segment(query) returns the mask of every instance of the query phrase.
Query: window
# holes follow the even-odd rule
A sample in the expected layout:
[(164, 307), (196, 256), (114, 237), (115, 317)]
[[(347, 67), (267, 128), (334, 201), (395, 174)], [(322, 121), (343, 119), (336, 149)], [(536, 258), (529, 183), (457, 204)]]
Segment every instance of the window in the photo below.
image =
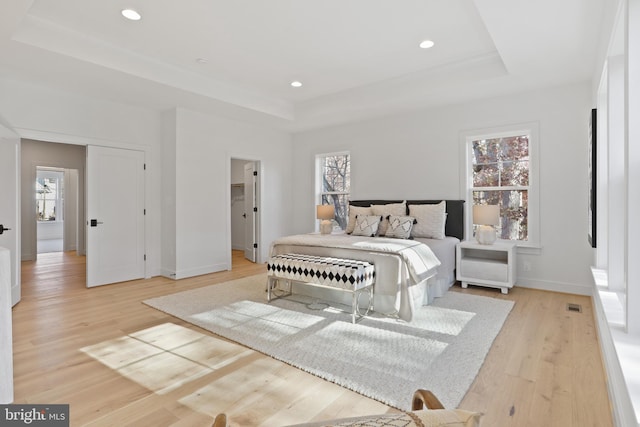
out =
[[(537, 125), (531, 125), (505, 130), (498, 130), (479, 133), (470, 133), (465, 138), (465, 157), (466, 185), (465, 192), (469, 214), (473, 205), (484, 204), (500, 206), (500, 219), (496, 229), (499, 239), (519, 241), (521, 246), (539, 246), (537, 179)], [(468, 230), (474, 232), (476, 225), (471, 224), (473, 218), (468, 214)]]
[(63, 189), (64, 173), (60, 171), (38, 169), (36, 183), (36, 198), (37, 220), (46, 222), (53, 221), (62, 221), (63, 205)]
[(317, 156), (317, 172), (318, 204), (332, 204), (335, 209), (334, 228), (345, 229), (347, 225), (348, 215), (348, 203), (350, 192), (350, 154), (344, 153), (338, 153), (326, 154)]

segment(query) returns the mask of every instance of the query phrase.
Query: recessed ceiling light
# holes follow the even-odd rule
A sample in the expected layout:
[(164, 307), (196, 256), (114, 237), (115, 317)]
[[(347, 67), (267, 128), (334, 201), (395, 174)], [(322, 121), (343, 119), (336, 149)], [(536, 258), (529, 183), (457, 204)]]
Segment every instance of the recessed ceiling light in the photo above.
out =
[(427, 49), (432, 47), (436, 44), (433, 41), (429, 40), (425, 40), (420, 43), (420, 48)]
[(302, 86), (302, 83), (299, 81), (293, 81), (292, 83), (291, 81), (291, 86), (297, 88)]
[(121, 11), (121, 14), (126, 18), (130, 20), (137, 21), (141, 19), (141, 15), (136, 11), (132, 9), (125, 9)]

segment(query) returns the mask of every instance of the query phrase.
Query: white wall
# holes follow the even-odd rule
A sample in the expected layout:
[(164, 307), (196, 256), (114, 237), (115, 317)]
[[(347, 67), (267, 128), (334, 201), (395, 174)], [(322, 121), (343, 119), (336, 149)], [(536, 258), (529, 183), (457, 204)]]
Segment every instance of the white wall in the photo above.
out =
[(161, 185), (162, 191), (161, 195), (162, 199), (161, 208), (162, 213), (161, 218), (161, 227), (162, 231), (161, 236), (161, 270), (160, 274), (169, 277), (175, 278), (176, 266), (176, 149), (176, 115), (174, 110), (163, 112), (162, 125), (162, 164)]
[[(179, 108), (175, 112), (175, 139), (170, 128), (165, 146), (169, 151), (164, 156), (175, 156), (175, 271), (163, 271), (166, 276), (180, 278), (231, 268), (230, 173), (230, 158), (259, 160), (261, 165), (261, 187), (262, 201), (259, 207), (262, 221), (259, 249), (261, 260), (266, 259), (270, 243), (277, 237), (290, 233), (291, 213), (285, 207), (292, 205), (291, 200), (292, 176), (291, 172), (292, 156), (291, 136), (287, 133), (249, 124)], [(163, 251), (168, 251), (172, 248), (163, 247)], [(164, 198), (169, 202), (171, 194)], [(168, 231), (163, 226), (163, 233)]]
[[(63, 239), (64, 236), (63, 223), (62, 221), (55, 221), (51, 222), (37, 222), (37, 236), (38, 240)], [(24, 221), (22, 224), (24, 225)]]
[[(84, 220), (79, 217), (84, 218), (84, 203), (80, 196), (84, 196), (84, 192), (80, 195), (80, 175), (78, 169), (65, 169), (65, 181), (64, 224), (63, 251), (77, 250), (81, 253), (84, 253)], [(82, 250), (78, 249), (82, 246)], [(84, 175), (82, 179), (84, 182)]]
[[(519, 254), (517, 285), (561, 291), (591, 294), (590, 266), (592, 255), (587, 239), (587, 147), (591, 89), (589, 83), (584, 83), (489, 99), (467, 104), (428, 109), (397, 116), (295, 134), (294, 143), (294, 232), (308, 232), (314, 228), (314, 159), (316, 154), (347, 150), (352, 153), (352, 199), (378, 198), (383, 199), (460, 198), (460, 135), (462, 131), (538, 121), (540, 130), (540, 171), (541, 247), (539, 254)], [(522, 265), (525, 260), (531, 264), (531, 271), (524, 273)]]
[[(147, 277), (177, 271), (187, 275), (230, 268), (231, 252), (230, 229), (230, 161), (231, 157), (261, 161), (261, 188), (263, 200), (261, 207), (262, 229), (260, 239), (260, 259), (266, 259), (270, 243), (276, 238), (291, 232), (291, 211), (285, 208), (292, 205), (291, 193), (292, 177), (291, 171), (292, 157), (291, 137), (288, 133), (214, 116), (178, 109), (164, 113), (37, 86), (15, 81), (0, 80), (0, 115), (22, 138), (82, 145), (90, 144), (119, 148), (130, 148), (144, 151), (147, 165), (146, 184), (147, 225), (146, 230)], [(167, 234), (165, 226), (178, 230)]]
[(80, 145), (90, 144), (120, 148), (130, 148), (144, 151), (147, 164), (146, 185), (146, 199), (147, 217), (146, 232), (147, 276), (159, 275), (160, 269), (160, 170), (161, 114), (155, 111), (88, 97), (19, 82), (0, 79), (0, 115), (22, 138)]
[(244, 184), (244, 166), (247, 162), (247, 160), (241, 159), (231, 159), (231, 171), (230, 175), (232, 184)]

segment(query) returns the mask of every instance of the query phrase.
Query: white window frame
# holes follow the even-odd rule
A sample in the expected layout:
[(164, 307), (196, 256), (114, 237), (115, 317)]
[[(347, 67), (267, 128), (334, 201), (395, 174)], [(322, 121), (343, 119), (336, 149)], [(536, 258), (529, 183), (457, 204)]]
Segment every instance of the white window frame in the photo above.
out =
[(524, 241), (520, 240), (516, 241), (518, 247), (525, 250), (530, 249), (532, 253), (537, 253), (541, 247), (540, 234), (539, 162), (540, 158), (539, 126), (538, 121), (491, 128), (478, 129), (462, 132), (460, 137), (461, 149), (461, 161), (460, 165), (461, 175), (461, 193), (465, 201), (465, 235), (469, 241), (473, 239), (472, 207), (473, 203), (473, 177), (471, 172), (472, 160), (472, 142), (476, 140), (498, 138), (522, 135), (529, 135), (529, 179), (528, 202), (528, 240)]
[[(349, 162), (351, 162), (351, 156), (349, 151), (338, 151), (340, 152), (335, 152), (316, 154), (315, 159), (315, 191), (316, 195), (315, 200), (316, 205), (321, 204), (322, 202), (322, 196), (326, 194), (337, 195), (346, 195), (348, 200), (351, 193), (349, 192), (322, 192), (322, 173), (321, 162), (323, 158), (334, 156), (340, 156), (349, 155)], [(313, 209), (314, 220), (316, 225), (316, 232), (319, 228), (319, 223), (316, 219), (316, 207), (314, 204)], [(348, 220), (348, 210), (346, 219)], [(351, 189), (351, 182), (350, 187)]]

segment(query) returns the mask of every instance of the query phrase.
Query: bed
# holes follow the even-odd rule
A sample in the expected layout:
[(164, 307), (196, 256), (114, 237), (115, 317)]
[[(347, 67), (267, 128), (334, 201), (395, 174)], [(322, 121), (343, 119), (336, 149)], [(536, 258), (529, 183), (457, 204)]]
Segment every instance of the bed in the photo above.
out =
[[(455, 281), (455, 245), (464, 238), (464, 200), (358, 200), (350, 202), (350, 215), (347, 233), (334, 233), (326, 236), (316, 233), (281, 237), (272, 243), (270, 252), (271, 256), (289, 253), (323, 256), (330, 256), (371, 262), (375, 265), (376, 277), (374, 304), (376, 312), (410, 321), (417, 306), (431, 303), (433, 299), (443, 295)], [(394, 212), (399, 216), (411, 216), (415, 212), (423, 220), (421, 212), (437, 209), (436, 205), (442, 206), (444, 201), (444, 228), (439, 235), (423, 237), (430, 234), (419, 233), (409, 239), (359, 235), (353, 229), (357, 212), (370, 212), (375, 216), (390, 218), (383, 213)], [(345, 303), (343, 294), (325, 289), (314, 289), (310, 287), (301, 288), (295, 291), (315, 297)], [(414, 229), (418, 230), (417, 223)]]

